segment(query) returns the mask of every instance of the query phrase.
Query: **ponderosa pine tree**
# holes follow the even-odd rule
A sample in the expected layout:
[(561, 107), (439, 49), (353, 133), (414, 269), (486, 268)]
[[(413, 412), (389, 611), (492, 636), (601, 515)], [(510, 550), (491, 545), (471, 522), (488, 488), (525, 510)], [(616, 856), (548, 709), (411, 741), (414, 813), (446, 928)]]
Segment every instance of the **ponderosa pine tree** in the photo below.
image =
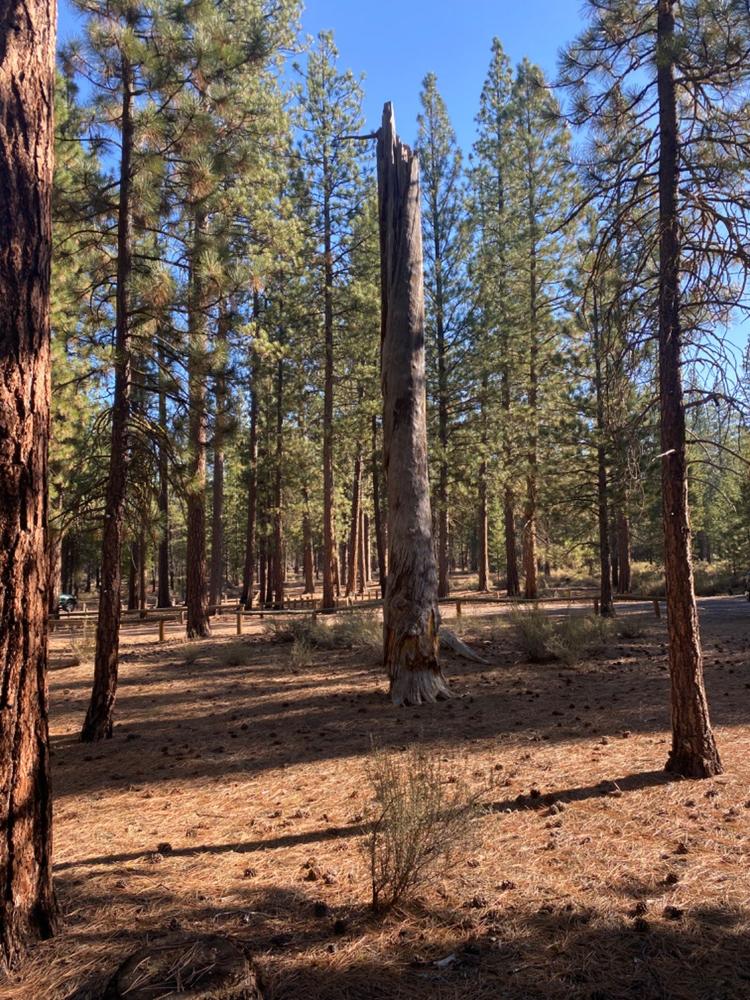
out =
[(136, 36), (138, 12), (134, 4), (125, 3), (105, 6), (92, 13), (88, 28), (89, 50), (84, 57), (88, 65), (98, 61), (101, 90), (106, 99), (119, 93), (120, 109), (112, 114), (119, 139), (115, 299), (114, 376), (109, 466), (105, 493), (99, 602), (93, 689), (81, 735), (83, 741), (95, 741), (112, 735), (112, 715), (116, 696), (121, 608), (121, 567), (128, 468), (131, 450), (129, 430), (132, 383), (131, 289), (133, 258), (132, 190), (136, 136), (135, 103), (139, 86), (138, 71), (143, 59), (143, 48)]
[(420, 161), (423, 202), (428, 392), (436, 420), (436, 434), (432, 434), (437, 466), (436, 482), (438, 585), (439, 597), (449, 595), (449, 447), (452, 421), (450, 414), (458, 409), (454, 385), (458, 352), (462, 345), (467, 305), (466, 270), (468, 255), (467, 229), (464, 218), (466, 196), (462, 168), (462, 158), (445, 104), (438, 91), (436, 75), (429, 73), (423, 80), (420, 98), (421, 109), (417, 119), (418, 131), (415, 149)]
[[(515, 471), (517, 434), (514, 429), (517, 418), (513, 403), (517, 396), (516, 384), (519, 379), (517, 335), (513, 317), (510, 267), (511, 251), (516, 235), (513, 208), (515, 158), (512, 122), (512, 70), (498, 39), (493, 39), (491, 64), (483, 86), (477, 119), (478, 137), (474, 146), (474, 164), (470, 173), (472, 226), (475, 232), (475, 257), (472, 268), (476, 283), (476, 307), (481, 318), (472, 353), (478, 387), (484, 385), (484, 404), (489, 407), (488, 390), (489, 376), (498, 379), (499, 410), (497, 418), (502, 462), (499, 479), (502, 484), (507, 595), (513, 597), (520, 593), (517, 557)], [(487, 493), (486, 473), (480, 480), (480, 489)]]
[(523, 346), (525, 395), (523, 418), (525, 426), (525, 493), (523, 538), (524, 596), (529, 599), (538, 597), (538, 562), (540, 451), (540, 428), (553, 411), (551, 374), (558, 360), (561, 314), (566, 309), (567, 280), (574, 269), (574, 247), (561, 226), (572, 207), (574, 194), (572, 173), (569, 166), (569, 135), (560, 115), (560, 110), (539, 69), (525, 59), (519, 66), (514, 84), (512, 121), (518, 159), (516, 199), (518, 233), (508, 265), (513, 275), (518, 331)]
[[(618, 0), (606, 6), (591, 2), (589, 26), (562, 57), (562, 80), (574, 94), (573, 116), (578, 123), (605, 127), (612, 110), (607, 98), (615, 86), (624, 92), (640, 140), (628, 148), (625, 175), (616, 192), (601, 188), (595, 193), (605, 205), (619, 198), (621, 222), (639, 220), (642, 250), (633, 272), (652, 299), (658, 319), (659, 383), (664, 550), (668, 616), (673, 740), (666, 769), (688, 777), (707, 777), (721, 772), (721, 763), (709, 721), (692, 565), (685, 411), (682, 380), (686, 334), (717, 321), (741, 301), (732, 273), (744, 265), (750, 217), (750, 202), (746, 196), (749, 137), (745, 118), (734, 113), (750, 81), (750, 25), (746, 4), (723, 0)], [(597, 174), (595, 150), (590, 173)]]
[(0, 706), (0, 879), (0, 969), (15, 963), (30, 944), (53, 933), (56, 917), (51, 860), (51, 803), (47, 706), (47, 472), (50, 396), (50, 336), (51, 200), (54, 158), (54, 125), (55, 5), (44, 0), (27, 0), (21, 11), (6, 9), (0, 27), (0, 168), (4, 193), (0, 202), (0, 582), (0, 684), (3, 694)]
[(359, 194), (356, 144), (339, 141), (344, 137), (361, 131), (361, 86), (350, 72), (340, 72), (336, 67), (338, 55), (331, 33), (320, 33), (316, 47), (309, 52), (304, 74), (304, 92), (301, 97), (302, 124), (305, 132), (301, 147), (314, 214), (314, 231), (312, 238), (319, 264), (324, 355), (323, 416), (323, 584), (322, 608), (328, 610), (335, 606), (335, 586), (338, 578), (336, 544), (334, 498), (334, 394), (336, 306), (337, 290), (346, 271), (350, 238), (349, 225)]

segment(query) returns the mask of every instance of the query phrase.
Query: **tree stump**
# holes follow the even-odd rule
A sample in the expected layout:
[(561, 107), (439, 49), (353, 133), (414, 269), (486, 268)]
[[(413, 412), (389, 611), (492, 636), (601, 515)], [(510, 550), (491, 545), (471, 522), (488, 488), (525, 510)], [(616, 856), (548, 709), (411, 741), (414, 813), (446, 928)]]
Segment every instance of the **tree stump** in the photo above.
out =
[(190, 1000), (264, 1000), (256, 975), (248, 959), (240, 947), (229, 939), (218, 936), (180, 936), (167, 937), (150, 942), (126, 959), (112, 978), (103, 996), (103, 1000), (158, 1000), (175, 997)]

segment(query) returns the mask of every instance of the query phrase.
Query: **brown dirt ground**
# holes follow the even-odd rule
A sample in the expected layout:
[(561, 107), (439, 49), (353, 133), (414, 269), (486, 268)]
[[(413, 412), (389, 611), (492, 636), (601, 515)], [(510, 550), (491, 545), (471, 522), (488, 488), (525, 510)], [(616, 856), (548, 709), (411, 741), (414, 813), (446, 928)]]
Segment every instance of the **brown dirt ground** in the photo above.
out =
[[(65, 635), (52, 638), (51, 698), (55, 808), (56, 885), (63, 918), (60, 935), (38, 947), (0, 997), (27, 1000), (93, 999), (118, 963), (152, 934), (176, 928), (227, 934), (247, 944), (258, 962), (269, 1000), (409, 998), (535, 1000), (743, 1000), (750, 997), (750, 607), (737, 597), (701, 600), (708, 687), (726, 775), (704, 782), (670, 781), (661, 770), (669, 747), (664, 625), (643, 606), (624, 609), (643, 618), (645, 632), (573, 667), (523, 663), (503, 616), (464, 618), (461, 629), (491, 663), (486, 667), (445, 657), (456, 699), (408, 711), (390, 708), (380, 667), (369, 656), (349, 651), (315, 652), (311, 667), (293, 670), (287, 645), (269, 643), (257, 622), (241, 640), (232, 635), (233, 621), (227, 618), (212, 641), (188, 644), (173, 632), (164, 647), (153, 643), (153, 626), (125, 634), (114, 739), (92, 747), (77, 742), (91, 680), (91, 665), (72, 666)], [(382, 745), (402, 749), (417, 741), (464, 770), (473, 783), (490, 787), (474, 845), (408, 904), (379, 920), (368, 911), (368, 877), (361, 853), (361, 817), (370, 799), (362, 764), (373, 734)], [(325, 916), (315, 916), (315, 902), (328, 904)], [(442, 968), (434, 963), (452, 954), (457, 958)]]

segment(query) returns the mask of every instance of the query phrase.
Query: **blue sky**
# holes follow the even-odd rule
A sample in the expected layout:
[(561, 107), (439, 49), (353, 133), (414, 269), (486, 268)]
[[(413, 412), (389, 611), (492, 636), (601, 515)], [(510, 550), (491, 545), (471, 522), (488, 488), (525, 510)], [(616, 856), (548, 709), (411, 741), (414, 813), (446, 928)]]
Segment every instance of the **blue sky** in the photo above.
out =
[[(343, 67), (365, 74), (365, 110), (368, 127), (377, 128), (384, 100), (394, 101), (399, 130), (407, 141), (415, 137), (419, 87), (426, 72), (435, 71), (461, 145), (468, 151), (473, 138), (473, 120), (476, 113), (482, 84), (489, 63), (491, 39), (497, 34), (513, 63), (526, 56), (541, 66), (549, 76), (554, 76), (558, 49), (577, 34), (582, 22), (580, 0), (445, 0), (308, 0), (303, 17), (303, 30), (311, 34), (333, 28)], [(76, 21), (67, 0), (60, 0), (59, 40), (64, 41), (76, 32)]]

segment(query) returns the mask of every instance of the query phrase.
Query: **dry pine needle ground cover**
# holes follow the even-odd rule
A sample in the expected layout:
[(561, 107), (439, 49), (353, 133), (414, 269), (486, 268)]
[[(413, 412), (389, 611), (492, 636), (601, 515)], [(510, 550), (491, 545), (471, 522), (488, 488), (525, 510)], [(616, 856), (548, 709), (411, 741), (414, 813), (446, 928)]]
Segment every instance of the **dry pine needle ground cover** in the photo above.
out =
[[(506, 616), (463, 619), (461, 633), (490, 661), (487, 667), (445, 656), (455, 700), (412, 710), (394, 710), (386, 701), (382, 673), (371, 652), (313, 650), (308, 666), (294, 663), (289, 646), (270, 641), (260, 628), (241, 639), (225, 635), (203, 643), (124, 641), (115, 737), (92, 748), (76, 741), (90, 687), (91, 665), (72, 666), (65, 636), (54, 636), (51, 670), (56, 882), (64, 922), (59, 937), (40, 946), (0, 996), (17, 1000), (94, 999), (116, 965), (151, 934), (180, 929), (229, 935), (251, 948), (270, 1000), (424, 998), (740, 1000), (750, 997), (750, 739), (750, 608), (737, 597), (701, 601), (709, 693), (727, 774), (707, 782), (669, 781), (661, 770), (669, 747), (664, 623), (643, 614), (643, 635), (612, 640), (607, 649), (574, 666), (523, 663)], [(369, 798), (364, 762), (372, 733), (384, 747), (405, 748), (418, 741), (487, 792), (472, 847), (407, 904), (381, 919), (370, 915), (368, 875), (361, 851), (362, 820)]]

